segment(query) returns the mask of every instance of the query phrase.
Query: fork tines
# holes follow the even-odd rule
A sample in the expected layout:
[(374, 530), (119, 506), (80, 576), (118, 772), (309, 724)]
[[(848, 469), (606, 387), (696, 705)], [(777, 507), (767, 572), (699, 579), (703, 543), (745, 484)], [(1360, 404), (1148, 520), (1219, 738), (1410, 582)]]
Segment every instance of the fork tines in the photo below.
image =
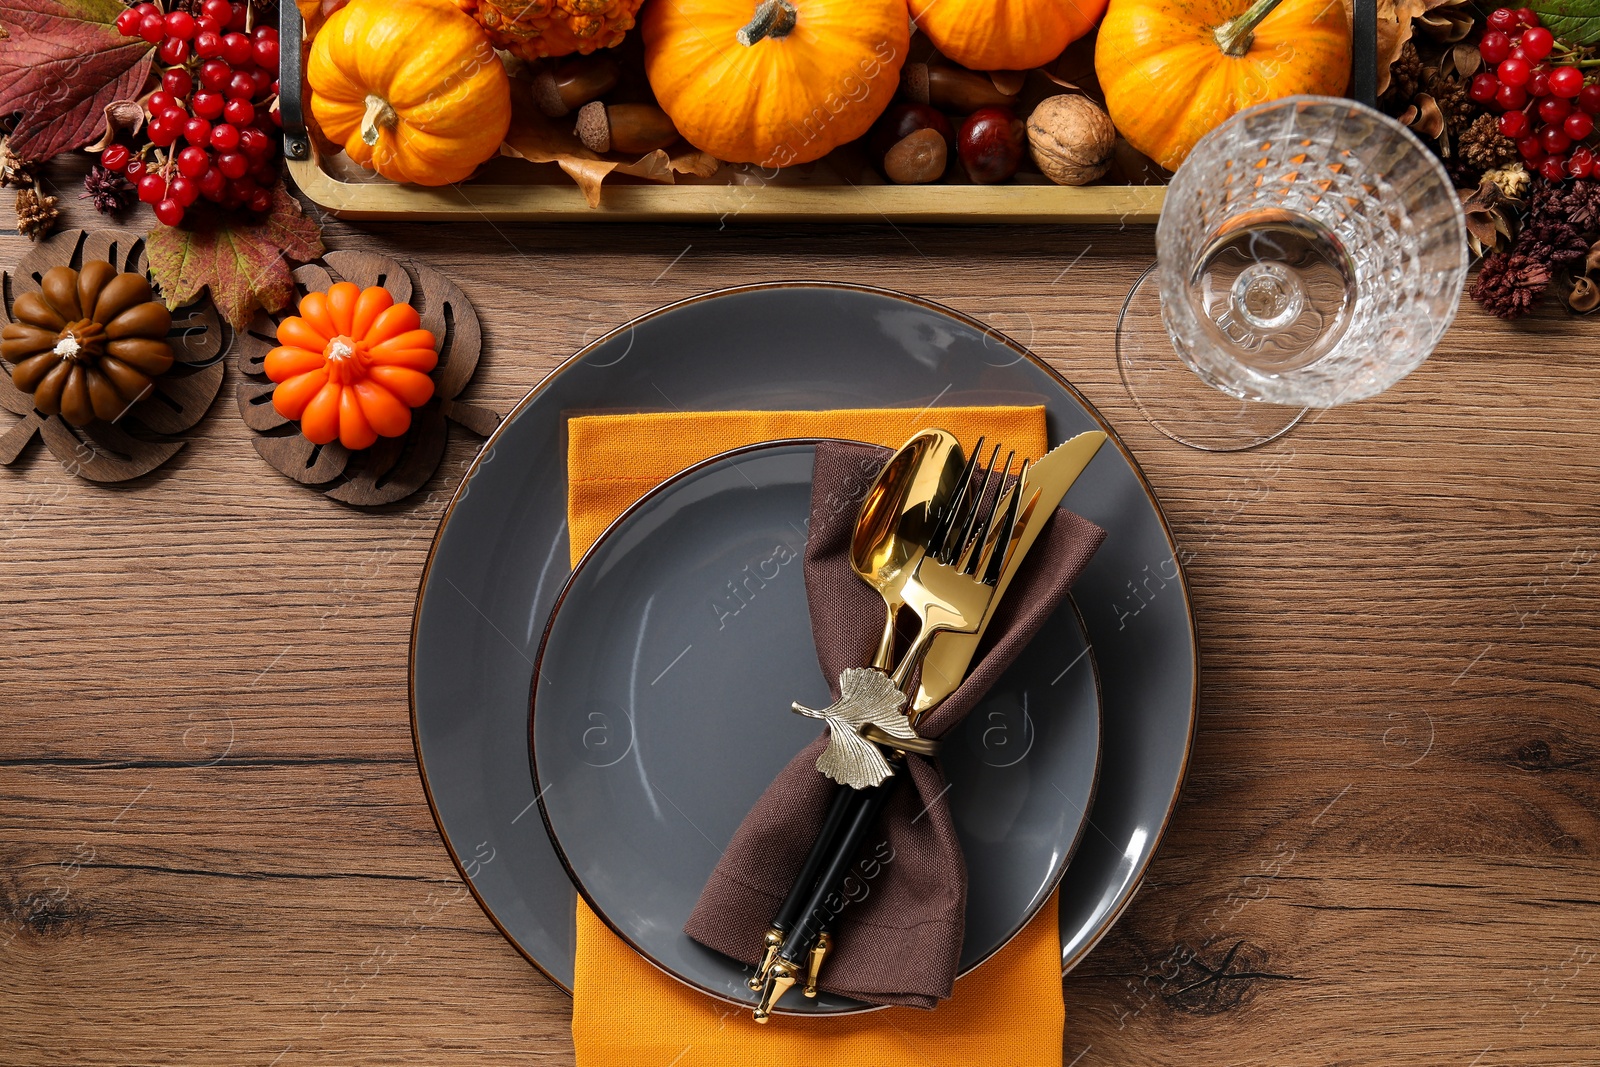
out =
[[(962, 473), (957, 494), (938, 523), (930, 542), (929, 554), (936, 560), (988, 584), (994, 584), (998, 577), (995, 555), (996, 546), (1009, 544), (1018, 513), (1018, 496), (1016, 485), (1004, 486), (1016, 456), (1015, 450), (1009, 451), (1003, 464), (998, 463), (1001, 444), (994, 445), (987, 464), (980, 469), (979, 461), (986, 440), (980, 438)], [(1025, 458), (1017, 473), (1017, 485), (1028, 471), (1028, 462)]]

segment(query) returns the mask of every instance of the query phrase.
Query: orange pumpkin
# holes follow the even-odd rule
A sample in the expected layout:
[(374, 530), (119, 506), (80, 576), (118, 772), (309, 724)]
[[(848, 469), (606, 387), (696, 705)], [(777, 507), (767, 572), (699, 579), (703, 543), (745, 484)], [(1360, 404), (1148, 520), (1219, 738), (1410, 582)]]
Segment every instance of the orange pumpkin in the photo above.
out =
[(484, 161), (496, 155), (509, 126), (511, 111), (509, 79), (488, 37), (477, 23), (448, 0), (354, 0), (330, 16), (314, 39), (306, 74), (312, 114), (324, 133), (358, 163), (392, 180), (427, 185), (444, 185), (464, 180)]
[(915, 24), (943, 54), (966, 68), (980, 71), (1023, 70), (1050, 63), (1072, 42), (1089, 33), (1106, 9), (1107, 0), (911, 0), (910, 8)]
[(837, 146), (863, 136), (893, 98), (910, 41), (906, 0), (659, 0), (645, 6), (641, 25), (647, 75), (658, 102), (687, 141), (721, 160), (779, 167), (813, 161)]
[(324, 292), (310, 292), (300, 301), (299, 316), (286, 317), (277, 328), (278, 346), (265, 356), (264, 371), (277, 386), (273, 394), (274, 408), (287, 419), (299, 419), (303, 434), (315, 444), (328, 444), (336, 438), (349, 450), (370, 447), (380, 437), (402, 436), (410, 427), (411, 409), (429, 401), (435, 388), (428, 374), (437, 364), (434, 335), (420, 326), (419, 314), (408, 304), (396, 304), (392, 295), (380, 286), (363, 289), (349, 282), (338, 282)]
[(1111, 119), (1130, 144), (1165, 168), (1176, 169), (1203, 135), (1246, 107), (1295, 94), (1342, 95), (1352, 67), (1349, 21), (1341, 3), (1324, 0), (1112, 0), (1097, 36), (1095, 67)]

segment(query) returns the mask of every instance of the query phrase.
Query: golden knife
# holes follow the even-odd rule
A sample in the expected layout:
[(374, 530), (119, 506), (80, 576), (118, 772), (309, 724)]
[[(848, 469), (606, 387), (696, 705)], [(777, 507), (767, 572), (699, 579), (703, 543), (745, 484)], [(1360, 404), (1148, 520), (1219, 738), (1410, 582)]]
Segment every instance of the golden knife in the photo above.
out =
[(1024, 514), (1020, 516), (1013, 544), (1004, 556), (1005, 562), (993, 597), (978, 629), (971, 633), (946, 632), (935, 637), (923, 664), (917, 692), (908, 710), (913, 721), (951, 694), (964, 680), (973, 657), (996, 607), (1001, 603), (1011, 579), (1059, 503), (1108, 438), (1102, 431), (1087, 431), (1067, 440), (1029, 467), (1019, 486)]

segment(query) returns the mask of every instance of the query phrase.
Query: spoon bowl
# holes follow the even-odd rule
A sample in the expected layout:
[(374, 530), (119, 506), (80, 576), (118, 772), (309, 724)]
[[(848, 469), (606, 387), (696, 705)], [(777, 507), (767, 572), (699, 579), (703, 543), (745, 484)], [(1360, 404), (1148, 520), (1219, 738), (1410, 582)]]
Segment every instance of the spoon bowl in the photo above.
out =
[(866, 493), (855, 526), (850, 555), (854, 572), (880, 593), (886, 608), (885, 626), (872, 665), (886, 671), (892, 663), (897, 615), (905, 605), (904, 590), (927, 550), (941, 516), (957, 495), (965, 464), (960, 444), (950, 432), (931, 428), (914, 435), (888, 461)]

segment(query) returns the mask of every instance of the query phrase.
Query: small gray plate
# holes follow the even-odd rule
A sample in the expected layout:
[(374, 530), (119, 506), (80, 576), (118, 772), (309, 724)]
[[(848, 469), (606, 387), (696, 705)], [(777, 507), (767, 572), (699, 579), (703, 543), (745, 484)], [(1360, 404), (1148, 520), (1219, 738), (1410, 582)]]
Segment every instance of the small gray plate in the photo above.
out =
[(926, 411), (935, 425), (940, 404), (1043, 403), (1052, 443), (1093, 428), (1112, 435), (1073, 489), (1072, 508), (1110, 534), (1072, 590), (1099, 667), (1104, 709), (1100, 782), (1083, 840), (1059, 887), (1063, 969), (1081, 960), (1132, 900), (1176, 802), (1192, 742), (1198, 676), (1194, 625), (1174, 543), (1151, 489), (1114, 431), (1064, 379), (1026, 349), (971, 318), (901, 293), (837, 283), (768, 283), (702, 295), (651, 312), (594, 341), (551, 373), (506, 417), (470, 468), (442, 520), (421, 579), (412, 637), (410, 685), (413, 735), (424, 788), (446, 847), (488, 916), (520, 952), (566, 990), (573, 981), (576, 894), (537, 814), (527, 755), (528, 697), (538, 643), (558, 592), (568, 576), (564, 429), (567, 412), (590, 410), (824, 409), (888, 405)]
[[(689, 939), (681, 929), (734, 830), (773, 777), (819, 733), (817, 723), (789, 711), (791, 700), (822, 708), (831, 698), (813, 644), (802, 569), (815, 444), (795, 442), (750, 447), (710, 460), (670, 480), (629, 509), (591, 547), (558, 599), (536, 662), (531, 731), (535, 786), (552, 839), (577, 888), (597, 915), (633, 948), (678, 979), (723, 1000), (753, 1005), (748, 968)], [(1073, 608), (1064, 605), (941, 749), (950, 805), (970, 873), (962, 972), (986, 959), (1023, 927), (1058, 882), (1086, 821), (1098, 765), (1100, 708), (1089, 649)], [(781, 1005), (786, 1014), (836, 1014), (868, 1007), (843, 997), (821, 995), (813, 1001), (793, 995)]]

